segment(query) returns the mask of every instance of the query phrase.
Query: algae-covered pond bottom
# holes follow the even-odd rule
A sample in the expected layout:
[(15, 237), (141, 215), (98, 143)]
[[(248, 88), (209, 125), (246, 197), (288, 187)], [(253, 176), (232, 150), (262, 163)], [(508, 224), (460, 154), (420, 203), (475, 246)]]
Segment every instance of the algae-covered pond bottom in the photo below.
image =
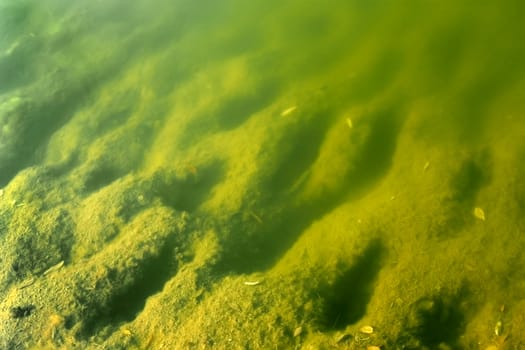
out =
[(0, 0), (0, 349), (34, 349), (525, 349), (525, 101), (524, 2), (508, 0), (487, 4), (470, 1), (320, 1), (300, 0), (272, 1), (67, 1)]

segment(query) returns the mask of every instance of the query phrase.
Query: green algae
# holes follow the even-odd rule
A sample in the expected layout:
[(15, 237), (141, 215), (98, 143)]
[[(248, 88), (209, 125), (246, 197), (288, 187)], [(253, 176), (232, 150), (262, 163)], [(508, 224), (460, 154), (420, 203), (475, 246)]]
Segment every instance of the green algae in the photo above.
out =
[[(45, 5), (27, 0), (0, 4), (0, 240), (0, 348), (11, 349), (367, 349), (368, 345), (388, 349), (507, 349), (523, 347), (524, 301), (523, 215), (525, 211), (524, 152), (525, 51), (520, 14), (525, 6), (513, 0), (495, 4), (401, 1), (370, 2), (350, 1), (220, 2), (161, 1), (69, 3), (54, 0)], [(373, 334), (360, 333), (361, 326), (373, 326)], [(485, 221), (474, 215), (475, 208), (483, 209)]]

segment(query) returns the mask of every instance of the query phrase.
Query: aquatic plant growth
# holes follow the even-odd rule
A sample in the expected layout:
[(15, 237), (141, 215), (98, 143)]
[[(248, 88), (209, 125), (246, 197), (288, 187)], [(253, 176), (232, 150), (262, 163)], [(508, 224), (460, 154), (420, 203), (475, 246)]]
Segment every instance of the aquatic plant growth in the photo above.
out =
[(164, 1), (44, 2), (0, 0), (0, 349), (460, 349), (513, 349), (525, 345), (524, 257), (525, 171), (525, 49), (521, 2), (511, 0), (490, 4), (430, 0), (424, 6), (413, 0), (375, 2), (351, 1)]

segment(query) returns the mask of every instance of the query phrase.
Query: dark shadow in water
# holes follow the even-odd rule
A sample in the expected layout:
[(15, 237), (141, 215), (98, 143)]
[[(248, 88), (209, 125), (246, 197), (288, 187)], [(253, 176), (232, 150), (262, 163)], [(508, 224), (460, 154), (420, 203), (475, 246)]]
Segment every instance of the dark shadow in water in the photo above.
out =
[[(153, 136), (153, 129), (147, 125), (138, 125), (133, 131), (133, 140), (123, 139), (130, 136), (122, 136), (122, 140), (119, 140), (119, 144), (110, 146), (106, 145), (106, 152), (102, 155), (100, 159), (92, 160), (87, 159), (88, 165), (80, 168), (79, 177), (84, 186), (84, 192), (89, 193), (95, 192), (109, 185), (120, 178), (132, 173), (135, 168), (143, 161), (143, 149), (148, 149), (154, 139)], [(130, 148), (129, 142), (140, 142), (140, 147), (135, 146)], [(100, 128), (112, 128), (111, 123)], [(119, 159), (126, 159), (125, 163)], [(132, 148), (134, 152), (130, 151)]]
[(332, 111), (317, 111), (309, 122), (294, 130), (290, 130), (286, 135), (287, 142), (285, 139), (280, 142), (282, 145), (276, 156), (281, 158), (276, 167), (277, 171), (273, 174), (270, 174), (268, 182), (265, 186), (268, 190), (268, 192), (277, 194), (289, 191), (300, 176), (305, 173), (316, 159), (333, 117)]
[(413, 337), (417, 338), (423, 346), (432, 349), (437, 349), (440, 344), (445, 344), (454, 348), (458, 348), (458, 343), (467, 323), (465, 311), (464, 302), (468, 297), (467, 289), (463, 288), (457, 294), (451, 295), (442, 295), (431, 298), (425, 298), (417, 302), (407, 321), (407, 326)]
[(422, 42), (422, 49), (421, 54), (413, 57), (419, 57), (412, 68), (416, 75), (412, 82), (419, 82), (415, 87), (415, 91), (418, 95), (431, 93), (434, 91), (439, 91), (446, 94), (457, 77), (461, 70), (465, 52), (469, 46), (472, 24), (469, 20), (464, 19), (460, 21), (448, 21), (438, 24), (439, 29), (428, 33), (426, 38)]
[(487, 128), (489, 120), (494, 117), (504, 119), (504, 115), (495, 116), (494, 104), (498, 99), (514, 89), (522, 82), (525, 75), (525, 65), (521, 64), (525, 59), (525, 50), (519, 45), (512, 45), (516, 48), (506, 48), (500, 51), (496, 50), (491, 54), (484, 57), (477, 64), (480, 72), (476, 78), (468, 81), (465, 87), (454, 99), (457, 104), (453, 113), (450, 113), (450, 120), (453, 130), (459, 130), (461, 141), (473, 141), (482, 140), (484, 135), (492, 131)]
[(453, 178), (450, 185), (453, 194), (451, 200), (464, 204), (472, 206), (473, 205), (478, 192), (484, 187), (490, 184), (492, 176), (492, 161), (490, 153), (486, 150), (466, 159), (463, 163), (458, 171)]
[(123, 93), (115, 93), (112, 97), (111, 103), (102, 110), (97, 111), (98, 113), (92, 117), (96, 119), (96, 123), (92, 123), (93, 125), (91, 131), (93, 135), (89, 134), (85, 136), (92, 138), (95, 136), (100, 138), (107, 133), (125, 125), (136, 109), (138, 108), (140, 99), (140, 90), (134, 87)]
[(87, 174), (84, 184), (84, 188), (87, 193), (94, 192), (110, 184), (125, 174), (113, 168), (107, 167), (98, 167)]
[(239, 126), (253, 114), (266, 106), (276, 97), (279, 92), (279, 87), (274, 84), (267, 84), (256, 93), (243, 96), (236, 96), (231, 98), (221, 105), (221, 108), (214, 113), (215, 114), (221, 130), (228, 130), (233, 129)]
[(325, 305), (321, 321), (321, 325), (328, 330), (336, 330), (343, 329), (347, 326), (356, 323), (365, 315), (367, 306), (373, 293), (374, 285), (382, 265), (383, 258), (385, 254), (385, 248), (380, 241), (373, 241), (357, 260), (354, 265), (341, 273), (335, 283), (320, 293)]
[[(117, 283), (107, 304), (103, 305), (94, 305), (95, 311), (83, 324), (84, 326), (79, 335), (86, 338), (98, 333), (107, 326), (115, 326), (122, 323), (131, 322), (143, 309), (148, 298), (161, 290), (166, 282), (176, 274), (177, 268), (176, 263), (173, 257), (173, 248), (174, 242), (168, 241), (163, 248), (159, 255), (147, 261), (141, 263), (140, 271), (134, 277), (133, 283), (120, 290)], [(118, 276), (112, 276), (109, 274), (108, 279), (121, 280)]]
[(0, 94), (10, 90), (22, 87), (36, 78), (36, 67), (32, 63), (35, 59), (35, 53), (39, 52), (42, 48), (42, 44), (35, 39), (29, 37), (24, 40), (23, 44), (18, 47), (8, 56), (0, 57), (0, 75), (1, 79), (0, 88)]
[(370, 63), (368, 71), (359, 74), (356, 78), (352, 79), (352, 84), (349, 96), (350, 99), (356, 101), (368, 101), (381, 94), (394, 80), (402, 64), (403, 57), (401, 53), (395, 50), (391, 50), (384, 53), (373, 62)]
[(179, 137), (177, 141), (183, 150), (195, 144), (199, 139), (221, 131), (231, 130), (237, 128), (247, 120), (255, 113), (261, 110), (270, 104), (270, 103), (280, 91), (278, 86), (271, 82), (266, 82), (255, 91), (242, 94), (228, 98), (221, 102), (220, 106), (202, 115), (197, 116), (186, 125), (185, 130)]
[[(361, 156), (356, 159), (354, 172), (350, 173), (347, 180), (346, 185), (348, 185), (348, 195), (355, 198), (369, 191), (388, 171), (392, 165), (392, 161), (396, 148), (397, 138), (403, 122), (402, 115), (402, 108), (398, 106), (392, 106), (388, 109), (380, 110), (369, 117), (372, 119), (371, 128), (371, 132), (362, 149)], [(335, 205), (339, 205), (345, 198), (341, 197)]]
[(166, 172), (160, 172), (154, 176), (152, 187), (152, 193), (160, 198), (164, 204), (178, 211), (194, 212), (204, 201), (208, 199), (212, 189), (215, 185), (223, 180), (225, 171), (223, 162), (216, 161), (203, 168), (198, 169), (193, 167), (194, 166), (188, 163), (188, 173), (185, 179), (178, 178), (174, 173)]
[[(371, 131), (368, 138), (364, 143), (359, 157), (348, 159), (355, 164), (354, 169), (344, 180), (340, 191), (329, 193), (319, 200), (290, 208), (285, 212), (279, 214), (279, 221), (263, 222), (257, 230), (244, 242), (237, 240), (233, 240), (236, 244), (226, 256), (223, 265), (224, 269), (241, 273), (249, 273), (266, 269), (274, 265), (280, 258), (293, 244), (304, 230), (313, 222), (317, 220), (344, 202), (361, 197), (373, 188), (377, 182), (389, 171), (396, 146), (397, 136), (402, 125), (401, 108), (393, 108), (380, 111), (371, 116)], [(326, 126), (322, 125), (310, 129), (306, 127), (301, 135), (295, 135), (290, 139), (297, 143), (283, 160), (283, 165), (268, 184), (273, 188), (268, 193), (281, 193), (285, 202), (293, 202), (293, 199), (287, 198), (285, 193), (292, 185), (312, 163), (316, 158), (325, 133)], [(247, 228), (241, 232), (250, 232)], [(308, 140), (307, 144), (301, 141)]]
[[(6, 184), (22, 169), (31, 165), (39, 154), (39, 150), (47, 143), (51, 135), (74, 116), (74, 111), (90, 100), (95, 89), (108, 77), (98, 72), (101, 77), (95, 77), (86, 81), (69, 84), (65, 81), (55, 82), (50, 80), (49, 93), (43, 100), (38, 96), (21, 102), (15, 109), (10, 112), (10, 119), (13, 120), (12, 126), (16, 133), (7, 140), (9, 157), (4, 156), (3, 160), (0, 166), (0, 187)], [(53, 80), (53, 76), (48, 79)]]
[(472, 214), (476, 201), (477, 195), (481, 189), (490, 184), (492, 176), (492, 169), (493, 165), (490, 153), (486, 150), (471, 156), (464, 160), (456, 173), (452, 178), (449, 185), (451, 189), (451, 195), (445, 202), (448, 217), (443, 226), (439, 228), (437, 233), (439, 237), (450, 237), (459, 232), (469, 223), (473, 223), (475, 219)]
[[(281, 220), (277, 221), (265, 220), (255, 227), (252, 225), (255, 219), (252, 217), (244, 218), (238, 215), (230, 219), (230, 227), (235, 227), (234, 232), (240, 233), (225, 242), (225, 253), (222, 260), (216, 267), (220, 273), (227, 272), (249, 273), (271, 265), (279, 255), (286, 250), (305, 226), (304, 220), (311, 220), (308, 213), (299, 213), (290, 208), (290, 212), (279, 216), (287, 221)], [(327, 111), (323, 112), (318, 111), (313, 117), (309, 118), (307, 123), (302, 123), (300, 127), (291, 129), (286, 135), (286, 139), (279, 142), (283, 146), (279, 150), (280, 161), (276, 167), (277, 171), (269, 175), (267, 181), (260, 187), (266, 189), (266, 193), (273, 196), (267, 200), (273, 201), (278, 200), (278, 194), (282, 195), (288, 191), (293, 184), (310, 166), (316, 158), (333, 115)]]

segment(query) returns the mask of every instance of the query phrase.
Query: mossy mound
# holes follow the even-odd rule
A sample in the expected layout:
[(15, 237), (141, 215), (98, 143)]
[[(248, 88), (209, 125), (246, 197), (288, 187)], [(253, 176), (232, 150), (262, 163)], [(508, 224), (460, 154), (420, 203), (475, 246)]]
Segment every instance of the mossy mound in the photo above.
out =
[(520, 40), (525, 33), (518, 15), (525, 6), (510, 0), (500, 4), (462, 4), (432, 1), (424, 7), (412, 0), (379, 3), (335, 0), (320, 4), (295, 0), (280, 3), (231, 1), (197, 4), (193, 1), (140, 1), (129, 4), (114, 0), (102, 4), (49, 1), (47, 6), (29, 0), (0, 5), (0, 48), (0, 288), (0, 349), (378, 349), (513, 349), (524, 345), (524, 280), (525, 146), (525, 47)]

